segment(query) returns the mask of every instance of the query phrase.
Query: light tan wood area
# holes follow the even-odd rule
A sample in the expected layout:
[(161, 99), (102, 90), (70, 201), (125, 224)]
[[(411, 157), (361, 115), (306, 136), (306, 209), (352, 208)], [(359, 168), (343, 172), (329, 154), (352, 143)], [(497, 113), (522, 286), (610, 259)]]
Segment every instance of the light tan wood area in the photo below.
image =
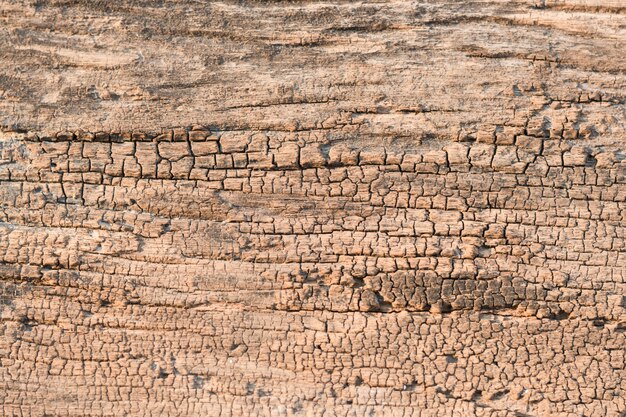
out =
[(278, 1), (0, 1), (0, 416), (355, 416), (624, 417), (626, 413), (626, 4), (622, 1)]

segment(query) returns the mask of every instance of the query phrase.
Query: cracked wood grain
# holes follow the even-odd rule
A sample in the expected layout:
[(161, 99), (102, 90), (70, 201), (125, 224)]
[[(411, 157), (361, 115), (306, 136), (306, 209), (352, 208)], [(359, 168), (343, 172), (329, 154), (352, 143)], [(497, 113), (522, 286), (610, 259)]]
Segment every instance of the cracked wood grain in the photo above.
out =
[(626, 216), (625, 7), (622, 1), (580, 0), (494, 1), (270, 2), (0, 1), (0, 414), (10, 416), (616, 416), (626, 414)]

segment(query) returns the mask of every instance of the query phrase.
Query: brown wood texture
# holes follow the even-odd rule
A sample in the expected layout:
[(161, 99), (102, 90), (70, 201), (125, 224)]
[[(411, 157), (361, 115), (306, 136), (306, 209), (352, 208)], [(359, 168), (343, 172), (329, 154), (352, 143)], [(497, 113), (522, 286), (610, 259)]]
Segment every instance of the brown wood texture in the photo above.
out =
[(0, 1), (0, 416), (422, 416), (561, 417), (626, 415), (626, 2), (614, 0), (460, 1), (196, 1)]

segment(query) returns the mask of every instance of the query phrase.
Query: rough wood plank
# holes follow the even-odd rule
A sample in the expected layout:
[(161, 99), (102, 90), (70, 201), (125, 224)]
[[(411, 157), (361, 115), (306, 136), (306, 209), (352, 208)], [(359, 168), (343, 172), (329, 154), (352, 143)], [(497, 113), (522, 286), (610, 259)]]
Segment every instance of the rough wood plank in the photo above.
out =
[(545, 1), (218, 2), (72, 1), (29, 2), (0, 0), (0, 414), (10, 416), (323, 416), (623, 416), (626, 411), (626, 238), (626, 4), (622, 1), (583, 0)]

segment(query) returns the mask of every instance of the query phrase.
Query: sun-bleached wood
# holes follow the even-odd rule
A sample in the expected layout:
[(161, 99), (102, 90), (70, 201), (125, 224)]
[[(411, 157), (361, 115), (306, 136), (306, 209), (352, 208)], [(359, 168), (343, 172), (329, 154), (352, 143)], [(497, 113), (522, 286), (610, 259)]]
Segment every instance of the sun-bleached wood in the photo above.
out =
[(0, 0), (0, 412), (3, 416), (624, 416), (626, 412), (626, 238), (626, 5), (621, 1), (530, 1), (230, 2), (65, 1), (35, 2)]

